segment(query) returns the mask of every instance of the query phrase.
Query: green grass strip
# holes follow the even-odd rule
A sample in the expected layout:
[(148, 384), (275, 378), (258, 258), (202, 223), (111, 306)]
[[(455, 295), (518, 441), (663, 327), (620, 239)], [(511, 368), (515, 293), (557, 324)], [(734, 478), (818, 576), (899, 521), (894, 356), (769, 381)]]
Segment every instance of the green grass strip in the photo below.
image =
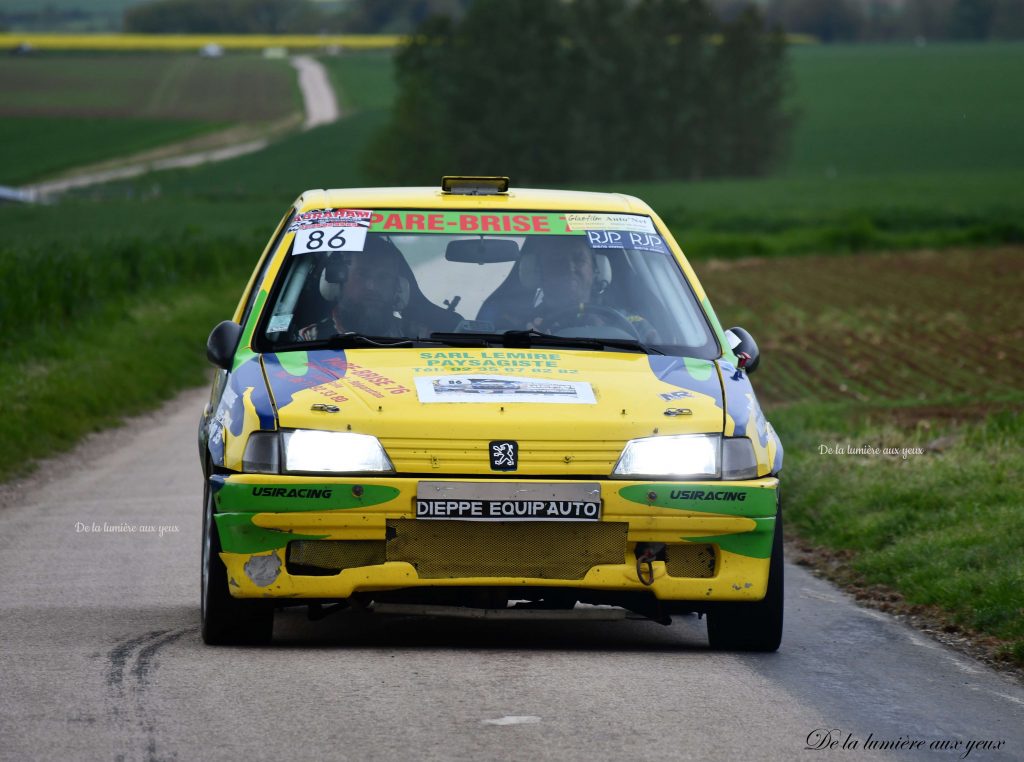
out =
[[(1020, 551), (1024, 544), (1024, 524), (1021, 520), (1024, 456), (1019, 445), (1024, 433), (1024, 414), (1019, 409), (992, 414), (985, 421), (938, 430), (931, 423), (899, 428), (838, 409), (816, 404), (779, 410), (772, 418), (786, 445), (786, 467), (783, 477), (785, 514), (790, 526), (813, 543), (833, 549), (853, 551), (852, 569), (870, 584), (883, 584), (900, 592), (909, 603), (941, 607), (957, 624), (1005, 640), (1004, 656), (1019, 665), (1024, 664), (1024, 572)], [(939, 450), (927, 446), (941, 435), (948, 437)]]
[(0, 481), (29, 472), (33, 460), (69, 449), (85, 435), (120, 423), (125, 417), (150, 411), (181, 389), (202, 384), (211, 374), (204, 352), (204, 338), (213, 324), (231, 313), (237, 278), (222, 278), (199, 288), (193, 287), (169, 290), (127, 310), (120, 318), (113, 310), (102, 312), (63, 334), (36, 345), (27, 358), (0, 366), (0, 396), (4, 401), (4, 415), (0, 417)]

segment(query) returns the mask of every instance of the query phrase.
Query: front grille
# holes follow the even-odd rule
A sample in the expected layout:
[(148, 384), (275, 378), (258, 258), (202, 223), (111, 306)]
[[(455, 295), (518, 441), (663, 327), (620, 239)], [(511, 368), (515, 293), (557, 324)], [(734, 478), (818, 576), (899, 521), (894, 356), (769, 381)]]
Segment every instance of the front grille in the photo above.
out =
[(487, 522), (399, 519), (387, 521), (390, 538), (387, 544), (388, 560), (407, 561), (415, 566), (421, 578), (456, 578), (468, 576), (582, 579), (592, 566), (603, 564), (620, 564), (624, 562), (628, 524), (613, 522)]
[(289, 573), (311, 575), (336, 573), (342, 569), (391, 561), (403, 561), (414, 565), (420, 578), (435, 579), (470, 577), (520, 577), (550, 579), (582, 579), (593, 565), (624, 563), (628, 524), (615, 522), (480, 522), (398, 519), (387, 521), (387, 541), (333, 541), (329, 540), (295, 541), (288, 545), (287, 561)]
[[(431, 473), (446, 474), (491, 473), (489, 457), (489, 443), (499, 436), (477, 439), (441, 438), (434, 439), (381, 437), (381, 442), (399, 473)], [(539, 440), (519, 439), (519, 473), (556, 474), (560, 476), (607, 474), (611, 472), (621, 453), (625, 441), (587, 440)]]
[(713, 545), (691, 543), (687, 544), (673, 544), (666, 547), (666, 569), (668, 574), (673, 577), (706, 578), (714, 577), (715, 571), (715, 553)]
[(290, 574), (334, 574), (345, 568), (382, 564), (386, 561), (385, 541), (367, 541), (303, 540), (289, 543), (286, 558), (286, 567)]

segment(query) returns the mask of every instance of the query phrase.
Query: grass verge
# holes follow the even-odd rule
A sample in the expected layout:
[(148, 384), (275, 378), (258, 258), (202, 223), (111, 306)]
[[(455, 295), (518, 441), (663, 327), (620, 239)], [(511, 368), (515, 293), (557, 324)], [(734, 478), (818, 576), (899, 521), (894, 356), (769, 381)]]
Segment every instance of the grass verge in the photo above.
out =
[(255, 241), (237, 238), (210, 239), (179, 235), (175, 238), (159, 240), (135, 239), (117, 243), (93, 242), (46, 248), (23, 247), (0, 250), (0, 275), (4, 297), (0, 304), (0, 345), (5, 354), (5, 363), (40, 356), (40, 346), (75, 331), (99, 314), (110, 320), (110, 310), (117, 311), (167, 289), (193, 287), (217, 281), (227, 274), (244, 275), (244, 265), (254, 263), (260, 248)]
[(913, 425), (894, 425), (893, 411), (868, 413), (863, 410), (815, 405), (793, 406), (771, 416), (786, 445), (784, 478), (786, 521), (802, 538), (840, 553), (850, 571), (843, 580), (893, 589), (910, 605), (940, 611), (952, 628), (997, 639), (996, 656), (1007, 663), (1024, 668), (1024, 569), (1019, 558), (1024, 542), (1020, 482), (1024, 469), (1024, 457), (1018, 445), (1024, 435), (1024, 398), (1019, 397), (1009, 408), (970, 423), (937, 423), (930, 410)]
[(32, 461), (69, 449), (88, 433), (114, 426), (127, 417), (151, 410), (183, 388), (199, 385), (210, 375), (202, 338), (216, 322), (230, 315), (236, 300), (240, 278), (232, 273), (206, 282), (200, 287), (178, 287), (151, 293), (146, 300), (98, 311), (68, 329), (32, 343), (16, 362), (6, 361), (0, 368), (0, 398), (4, 399), (4, 414), (0, 419), (0, 482), (32, 471)]
[(262, 241), (255, 238), (198, 238), (180, 234), (175, 237), (114, 242), (90, 238), (69, 247), (11, 248), (0, 252), (0, 277), (4, 297), (0, 302), (0, 397), (4, 402), (4, 415), (0, 417), (0, 481), (28, 472), (34, 460), (69, 448), (87, 433), (113, 425), (126, 416), (149, 410), (181, 389), (201, 383), (208, 372), (203, 340), (213, 325), (231, 314), (242, 284), (257, 257)]

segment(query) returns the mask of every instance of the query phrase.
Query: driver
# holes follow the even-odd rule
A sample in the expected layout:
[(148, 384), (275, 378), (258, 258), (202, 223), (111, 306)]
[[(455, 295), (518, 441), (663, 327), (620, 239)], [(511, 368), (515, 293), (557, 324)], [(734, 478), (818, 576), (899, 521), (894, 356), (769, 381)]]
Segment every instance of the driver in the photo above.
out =
[(297, 330), (298, 338), (305, 341), (321, 339), (340, 334), (350, 332), (373, 336), (404, 337), (406, 326), (400, 312), (409, 301), (409, 281), (401, 274), (396, 251), (368, 236), (365, 251), (330, 254), (321, 273), (319, 288), (321, 296), (333, 305), (326, 318)]
[(556, 334), (570, 326), (607, 326), (623, 332), (630, 338), (638, 338), (645, 342), (657, 342), (656, 332), (648, 321), (640, 316), (602, 305), (601, 300), (609, 284), (611, 272), (606, 255), (596, 254), (588, 244), (585, 236), (567, 235), (554, 235), (530, 238), (524, 244), (519, 275), (522, 284), (531, 289), (532, 301), (515, 322), (517, 328)]
[(560, 236), (548, 239), (545, 253), (537, 258), (539, 266), (539, 290), (535, 295), (531, 318), (526, 327), (543, 331), (545, 322), (550, 322), (554, 316), (575, 311), (580, 316), (585, 310), (586, 304), (591, 301), (595, 275), (595, 259), (592, 251), (581, 236)]

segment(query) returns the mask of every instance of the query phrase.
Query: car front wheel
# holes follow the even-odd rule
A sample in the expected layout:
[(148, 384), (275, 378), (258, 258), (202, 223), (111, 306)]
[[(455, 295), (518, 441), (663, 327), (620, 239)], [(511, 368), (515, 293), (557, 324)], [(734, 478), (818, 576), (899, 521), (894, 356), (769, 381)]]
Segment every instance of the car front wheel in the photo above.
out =
[(777, 513), (775, 530), (769, 568), (769, 577), (765, 599), (754, 603), (735, 603), (721, 604), (706, 614), (710, 647), (719, 650), (774, 652), (780, 647), (783, 625), (784, 575), (784, 559), (782, 533), (782, 516), (780, 507)]
[(221, 548), (214, 515), (214, 501), (208, 482), (204, 491), (204, 506), (201, 583), (201, 630), (203, 641), (209, 645), (256, 645), (271, 642), (274, 611), (269, 601), (236, 599), (230, 595), (226, 568), (219, 555)]

